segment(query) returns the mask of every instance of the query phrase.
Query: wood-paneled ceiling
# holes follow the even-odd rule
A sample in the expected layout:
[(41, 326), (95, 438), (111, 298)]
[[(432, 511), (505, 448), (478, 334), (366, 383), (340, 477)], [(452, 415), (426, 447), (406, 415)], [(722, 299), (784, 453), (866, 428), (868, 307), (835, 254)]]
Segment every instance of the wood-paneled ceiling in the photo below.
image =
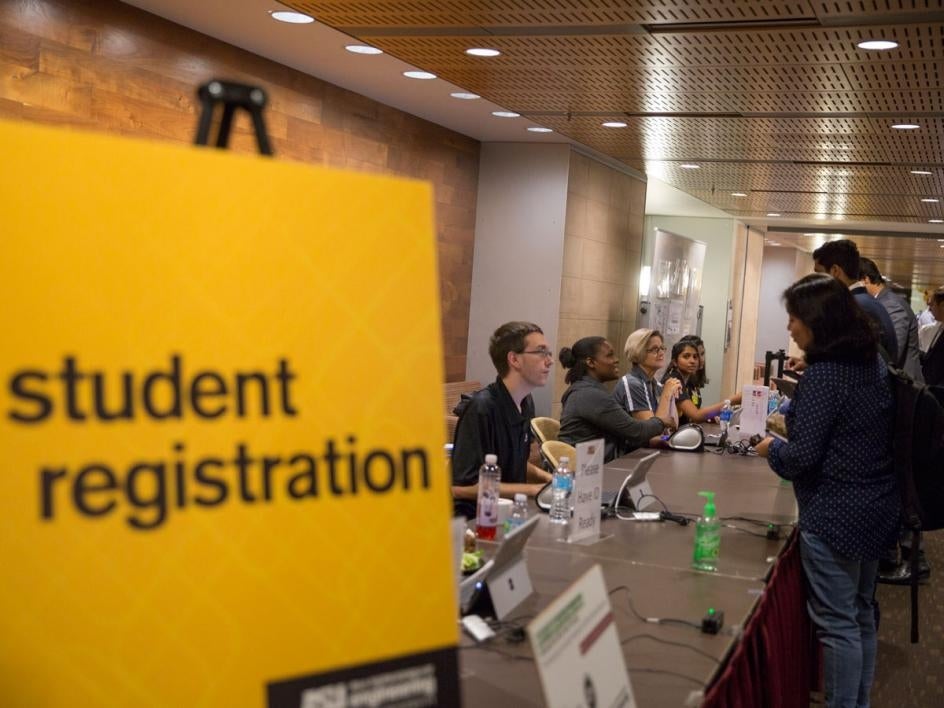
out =
[[(741, 218), (762, 218), (773, 212), (785, 219), (898, 222), (917, 232), (932, 219), (944, 218), (943, 203), (921, 202), (921, 198), (944, 198), (944, 11), (941, 0), (364, 0), (287, 0), (284, 4), (629, 165)], [(859, 41), (881, 38), (899, 43), (890, 52), (858, 49)], [(491, 58), (467, 56), (464, 50), (477, 45), (497, 49), (502, 55)], [(893, 130), (892, 123), (920, 124), (917, 130)], [(602, 128), (603, 121), (625, 121), (626, 128)], [(930, 175), (913, 175), (910, 170), (928, 170)]]
[(768, 231), (765, 245), (772, 246), (793, 247), (810, 253), (827, 241), (848, 238), (856, 243), (861, 255), (872, 259), (884, 276), (902, 287), (920, 292), (927, 287), (937, 287), (944, 284), (944, 270), (941, 265), (944, 254), (944, 238), (904, 238), (893, 236), (865, 236), (858, 234)]

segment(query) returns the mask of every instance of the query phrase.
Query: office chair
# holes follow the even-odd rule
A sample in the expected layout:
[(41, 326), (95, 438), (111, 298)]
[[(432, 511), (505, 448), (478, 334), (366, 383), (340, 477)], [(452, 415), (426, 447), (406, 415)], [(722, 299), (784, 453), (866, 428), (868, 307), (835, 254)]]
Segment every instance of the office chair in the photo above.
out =
[(536, 417), (531, 420), (531, 429), (541, 445), (549, 441), (556, 441), (560, 430), (560, 421), (549, 417)]
[(565, 456), (569, 457), (571, 470), (575, 468), (576, 460), (576, 451), (574, 447), (566, 443), (555, 440), (550, 440), (541, 444), (541, 455), (549, 471), (555, 470), (558, 466), (560, 457)]

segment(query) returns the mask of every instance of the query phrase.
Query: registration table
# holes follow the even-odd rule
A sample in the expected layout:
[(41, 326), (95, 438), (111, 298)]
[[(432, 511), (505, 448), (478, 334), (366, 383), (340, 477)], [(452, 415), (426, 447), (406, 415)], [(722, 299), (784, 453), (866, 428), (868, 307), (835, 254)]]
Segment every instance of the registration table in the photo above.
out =
[[(524, 625), (591, 567), (598, 564), (603, 571), (636, 701), (641, 708), (695, 705), (717, 706), (734, 705), (801, 705), (813, 680), (814, 664), (797, 551), (791, 535), (797, 510), (791, 486), (782, 484), (761, 458), (742, 455), (664, 451), (647, 475), (654, 494), (674, 514), (696, 516), (704, 503), (697, 491), (715, 491), (718, 513), (724, 522), (717, 573), (705, 573), (691, 569), (695, 523), (643, 522), (607, 519), (602, 522), (600, 540), (592, 544), (564, 543), (556, 539), (554, 527), (544, 517), (527, 544), (526, 557), (535, 592), (507, 621)], [(459, 669), (465, 706), (542, 706), (545, 702), (528, 641), (514, 643), (500, 637), (482, 646), (463, 635)], [(648, 451), (639, 451), (605, 466), (604, 489), (616, 491), (625, 476)], [(698, 623), (710, 607), (725, 612), (725, 625), (720, 635), (708, 635), (686, 622)], [(647, 623), (630, 610), (629, 596), (637, 612), (647, 618), (681, 619), (685, 622)], [(768, 524), (779, 533), (777, 538), (766, 538)]]

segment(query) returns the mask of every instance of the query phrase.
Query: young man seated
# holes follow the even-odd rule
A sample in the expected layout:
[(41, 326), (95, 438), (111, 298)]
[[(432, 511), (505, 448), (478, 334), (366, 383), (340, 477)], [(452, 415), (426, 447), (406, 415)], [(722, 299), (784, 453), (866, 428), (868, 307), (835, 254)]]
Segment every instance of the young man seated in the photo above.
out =
[(522, 492), (533, 497), (551, 478), (550, 474), (528, 462), (531, 453), (532, 435), (530, 424), (535, 412), (531, 391), (546, 384), (554, 356), (537, 324), (522, 322), (509, 322), (499, 327), (490, 338), (489, 353), (498, 374), (496, 380), (470, 397), (464, 397), (456, 409), (459, 420), (456, 427), (452, 460), (453, 494), (456, 512), (470, 518), (474, 517), (478, 488), (478, 473), (486, 454), (496, 454), (501, 471), (500, 496), (509, 497)]

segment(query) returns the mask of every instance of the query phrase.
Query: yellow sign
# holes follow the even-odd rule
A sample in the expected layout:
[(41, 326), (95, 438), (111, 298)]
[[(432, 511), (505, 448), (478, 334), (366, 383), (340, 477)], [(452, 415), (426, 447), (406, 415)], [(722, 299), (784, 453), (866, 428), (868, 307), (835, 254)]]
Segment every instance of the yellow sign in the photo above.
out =
[(422, 183), (334, 171), (199, 148), (182, 148), (0, 122), (0, 156), (2, 338), (0, 353), (0, 695), (5, 706), (295, 706), (318, 683), (317, 673), (399, 657), (421, 655), (426, 664), (401, 660), (388, 665), (417, 692), (440, 686), (440, 702), (451, 702), (457, 636), (448, 520), (450, 513), (442, 450), (440, 325), (430, 190)]

